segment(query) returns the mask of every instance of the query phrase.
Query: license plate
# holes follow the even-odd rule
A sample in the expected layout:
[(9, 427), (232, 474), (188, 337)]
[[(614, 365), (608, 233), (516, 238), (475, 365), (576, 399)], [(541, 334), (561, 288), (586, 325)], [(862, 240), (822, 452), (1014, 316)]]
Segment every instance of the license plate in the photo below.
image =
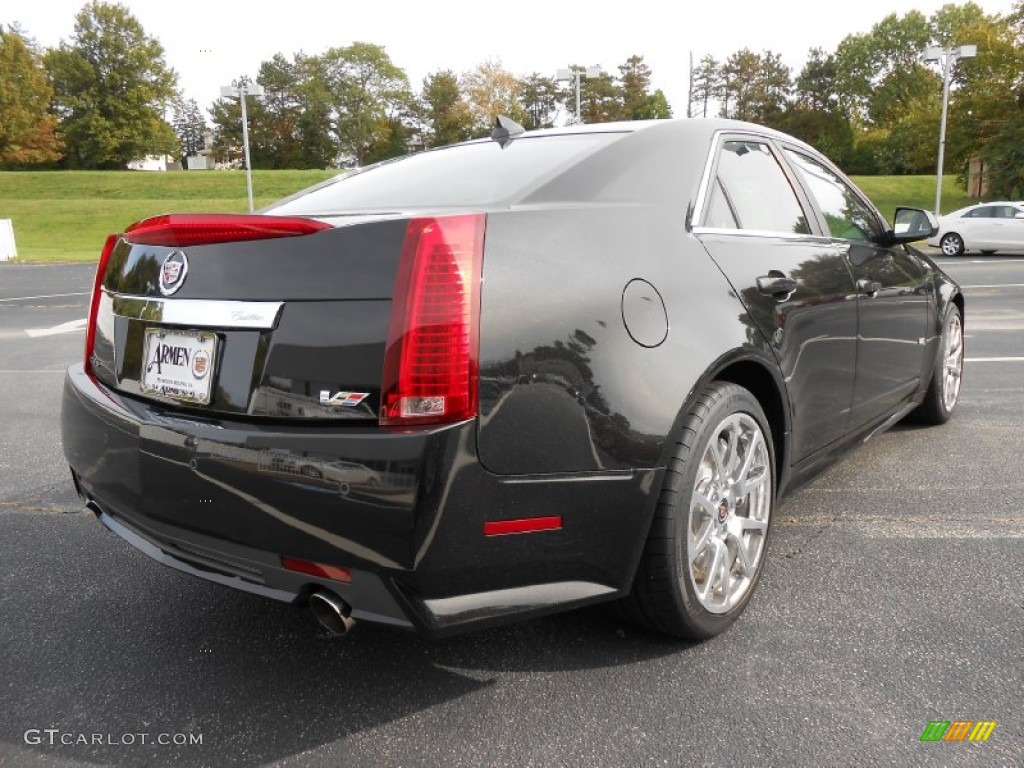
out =
[(144, 363), (141, 384), (142, 392), (191, 403), (209, 404), (216, 349), (216, 335), (210, 332), (155, 329), (146, 329)]

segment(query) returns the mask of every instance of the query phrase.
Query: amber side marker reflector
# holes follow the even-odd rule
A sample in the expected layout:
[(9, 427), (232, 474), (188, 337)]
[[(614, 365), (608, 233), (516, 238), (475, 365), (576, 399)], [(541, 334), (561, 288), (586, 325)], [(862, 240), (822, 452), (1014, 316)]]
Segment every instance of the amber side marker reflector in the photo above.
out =
[(541, 517), (484, 522), (484, 536), (494, 536), (535, 532), (541, 531), (558, 530), (562, 529), (562, 516)]
[(352, 583), (352, 576), (349, 569), (295, 558), (282, 556), (281, 561), (283, 567), (288, 570), (307, 574), (345, 583)]

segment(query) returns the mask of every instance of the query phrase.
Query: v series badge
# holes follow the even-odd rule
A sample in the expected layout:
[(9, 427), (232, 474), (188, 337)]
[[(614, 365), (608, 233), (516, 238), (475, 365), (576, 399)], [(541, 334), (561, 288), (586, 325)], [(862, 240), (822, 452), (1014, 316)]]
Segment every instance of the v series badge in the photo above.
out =
[(350, 407), (355, 406), (359, 404), (368, 397), (370, 393), (341, 391), (337, 392), (332, 395), (329, 390), (321, 390), (319, 394), (319, 402), (324, 405)]

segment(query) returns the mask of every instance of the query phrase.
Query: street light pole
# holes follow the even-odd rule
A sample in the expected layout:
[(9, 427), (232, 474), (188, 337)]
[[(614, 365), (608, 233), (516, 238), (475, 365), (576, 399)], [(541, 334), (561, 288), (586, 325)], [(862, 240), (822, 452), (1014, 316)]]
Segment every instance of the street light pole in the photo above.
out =
[(243, 134), (243, 144), (247, 186), (248, 206), (250, 214), (254, 211), (254, 206), (248, 133), (248, 127), (246, 101), (246, 95), (261, 97), (266, 93), (263, 87), (255, 84), (243, 84), (239, 86), (225, 86), (220, 89), (221, 96), (227, 98), (239, 98), (240, 102)]
[(556, 81), (575, 81), (575, 93), (576, 119), (579, 124), (583, 123), (581, 112), (581, 80), (584, 76), (587, 78), (595, 78), (600, 76), (604, 73), (600, 66), (589, 66), (584, 70), (578, 67), (573, 67), (570, 69), (558, 69), (556, 75)]
[(950, 80), (950, 76), (954, 60), (958, 58), (970, 58), (976, 56), (977, 50), (977, 45), (964, 45), (947, 50), (937, 47), (928, 47), (923, 60), (928, 63), (937, 62), (942, 62), (943, 68), (943, 89), (937, 167), (937, 174), (935, 208), (935, 216), (940, 216), (943, 170)]

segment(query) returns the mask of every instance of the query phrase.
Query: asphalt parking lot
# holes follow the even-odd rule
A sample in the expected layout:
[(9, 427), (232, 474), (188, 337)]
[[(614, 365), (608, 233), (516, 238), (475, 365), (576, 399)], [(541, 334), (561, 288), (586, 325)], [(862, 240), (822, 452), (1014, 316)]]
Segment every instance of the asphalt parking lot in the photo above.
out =
[[(939, 262), (965, 289), (968, 360), (959, 411), (946, 427), (927, 429), (901, 425), (871, 441), (782, 505), (777, 511), (764, 581), (744, 617), (726, 634), (700, 645), (679, 644), (636, 629), (595, 608), (438, 642), (362, 625), (346, 638), (327, 637), (307, 612), (189, 578), (149, 561), (81, 511), (60, 452), (59, 410), (62, 370), (79, 358), (93, 265), (0, 265), (0, 762), (3, 766), (166, 765), (400, 766), (841, 765), (1024, 765), (1023, 664), (1020, 646), (1024, 631), (1024, 257), (967, 257)], [(986, 743), (921, 743), (922, 732), (932, 720), (997, 721)]]

